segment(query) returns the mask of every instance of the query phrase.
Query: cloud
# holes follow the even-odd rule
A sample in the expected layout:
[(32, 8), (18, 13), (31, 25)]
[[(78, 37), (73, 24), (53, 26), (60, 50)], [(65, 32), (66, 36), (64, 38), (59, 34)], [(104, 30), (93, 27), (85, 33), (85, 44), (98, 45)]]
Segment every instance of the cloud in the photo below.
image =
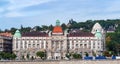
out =
[(120, 0), (113, 0), (115, 1), (111, 1), (109, 4), (109, 6), (106, 10), (109, 12), (116, 12), (120, 11), (120, 6), (119, 8), (120, 2)]
[(10, 5), (7, 9), (11, 11), (13, 10), (17, 10), (21, 9), (25, 7), (34, 6), (32, 5), (37, 5), (45, 3), (52, 1), (55, 1), (53, 0), (9, 0), (10, 4)]
[[(29, 7), (42, 4), (47, 3), (52, 1), (56, 1), (54, 0), (6, 0), (4, 1), (8, 3), (4, 4), (4, 6), (1, 6), (0, 11), (1, 17), (23, 17), (21, 16), (25, 17), (23, 16), (29, 16), (30, 15), (28, 12), (28, 15), (26, 11), (26, 14), (23, 10), (22, 12), (21, 10), (27, 7)], [(1, 3), (3, 3), (2, 1)], [(32, 12), (34, 13), (36, 12)], [(1, 13), (2, 12), (4, 13)], [(34, 14), (34, 15), (35, 15), (36, 14)]]
[(15, 17), (20, 17), (24, 16), (24, 15), (18, 12), (16, 12), (12, 11), (14, 12), (9, 12), (3, 15), (3, 17), (12, 17), (10, 18)]
[[(120, 10), (119, 6), (120, 2), (119, 0), (98, 0), (100, 1), (96, 0), (66, 0), (5, 0), (5, 1), (6, 4), (2, 4), (5, 6), (0, 6), (0, 16), (1, 21), (5, 21), (7, 22), (0, 25), (4, 25), (3, 29), (7, 25), (8, 27), (15, 26), (21, 26), (18, 24), (23, 24), (24, 26), (28, 26), (41, 25), (45, 24), (49, 25), (50, 24), (54, 24), (56, 19), (58, 19), (62, 22), (67, 23), (68, 20), (72, 18), (76, 20), (77, 21), (84, 21), (90, 19), (113, 19), (118, 18), (120, 15)], [(0, 1), (1, 3), (1, 0)], [(7, 3), (6, 2), (7, 1)]]
[(4, 9), (2, 8), (0, 8), (0, 13), (4, 11)]

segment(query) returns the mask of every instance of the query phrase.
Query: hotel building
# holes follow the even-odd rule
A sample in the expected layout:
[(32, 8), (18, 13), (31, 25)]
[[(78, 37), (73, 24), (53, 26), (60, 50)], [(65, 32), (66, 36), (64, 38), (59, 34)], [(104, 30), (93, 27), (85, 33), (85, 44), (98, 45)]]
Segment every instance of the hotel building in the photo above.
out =
[(90, 54), (88, 55), (92, 55), (93, 52), (97, 54), (101, 54), (105, 49), (105, 38), (104, 34), (105, 35), (104, 31), (100, 25), (101, 24), (97, 23), (93, 26), (93, 28), (91, 32), (84, 32), (80, 30), (76, 29), (70, 30), (69, 31), (67, 30), (63, 31), (59, 21), (56, 21), (56, 25), (53, 30), (54, 31), (44, 32), (38, 32), (36, 31), (28, 32), (21, 34), (19, 30), (16, 31), (13, 37), (13, 52), (17, 55), (18, 59), (22, 59), (22, 57), (26, 58), (28, 54), (30, 57), (39, 58), (36, 56), (36, 52), (41, 51), (47, 52), (46, 53), (48, 61), (49, 59), (53, 59), (58, 60), (63, 59), (65, 58), (67, 53), (75, 53), (82, 54), (84, 57), (84, 53), (86, 52)]

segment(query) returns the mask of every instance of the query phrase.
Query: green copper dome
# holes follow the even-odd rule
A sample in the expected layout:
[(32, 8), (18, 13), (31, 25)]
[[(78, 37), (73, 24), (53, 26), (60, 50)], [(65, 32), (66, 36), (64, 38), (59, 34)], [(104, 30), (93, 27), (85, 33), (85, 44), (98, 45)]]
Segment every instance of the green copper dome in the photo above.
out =
[(101, 32), (98, 30), (97, 30), (95, 34), (95, 37), (97, 37), (101, 38), (102, 36)]
[(15, 38), (20, 38), (21, 36), (21, 34), (19, 30), (16, 30), (15, 34), (14, 35)]
[(60, 26), (60, 21), (58, 20), (56, 20), (56, 26)]

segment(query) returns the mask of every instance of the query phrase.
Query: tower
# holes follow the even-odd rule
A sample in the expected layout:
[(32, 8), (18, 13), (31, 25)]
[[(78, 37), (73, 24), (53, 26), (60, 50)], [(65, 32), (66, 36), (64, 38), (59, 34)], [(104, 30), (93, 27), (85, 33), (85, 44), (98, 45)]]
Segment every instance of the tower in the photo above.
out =
[(91, 33), (95, 34), (97, 31), (100, 31), (103, 35), (104, 31), (100, 24), (98, 23), (97, 23), (95, 24), (94, 25), (92, 29)]

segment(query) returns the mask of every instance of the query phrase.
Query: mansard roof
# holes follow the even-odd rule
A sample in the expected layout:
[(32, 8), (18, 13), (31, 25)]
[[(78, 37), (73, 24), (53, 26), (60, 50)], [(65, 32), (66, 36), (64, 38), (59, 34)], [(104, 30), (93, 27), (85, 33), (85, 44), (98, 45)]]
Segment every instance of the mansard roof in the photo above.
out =
[(94, 37), (94, 34), (90, 33), (91, 32), (86, 32), (79, 30), (73, 30), (69, 32), (68, 37)]
[(27, 32), (22, 34), (22, 37), (47, 37), (48, 35), (48, 33), (35, 31), (31, 31), (33, 32)]

